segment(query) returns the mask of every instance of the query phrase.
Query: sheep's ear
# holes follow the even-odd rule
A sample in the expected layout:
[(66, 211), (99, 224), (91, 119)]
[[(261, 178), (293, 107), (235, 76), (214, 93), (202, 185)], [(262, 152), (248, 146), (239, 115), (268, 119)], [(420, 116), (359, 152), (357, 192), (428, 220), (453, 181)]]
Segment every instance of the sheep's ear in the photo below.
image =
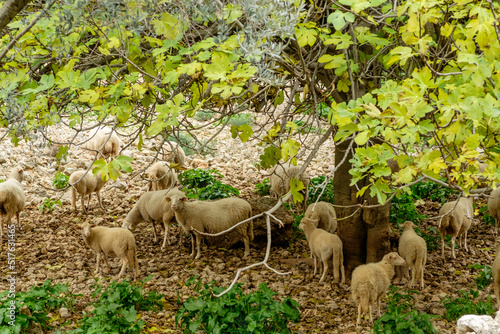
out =
[(83, 228), (80, 226), (75, 227), (80, 230)]
[(94, 224), (89, 226), (91, 227), (89, 228), (93, 228), (97, 226)]
[(187, 197), (182, 197), (181, 199), (182, 201), (186, 201), (187, 199)]
[(167, 197), (165, 198), (166, 202), (170, 202), (171, 200), (171, 198), (169, 197)]

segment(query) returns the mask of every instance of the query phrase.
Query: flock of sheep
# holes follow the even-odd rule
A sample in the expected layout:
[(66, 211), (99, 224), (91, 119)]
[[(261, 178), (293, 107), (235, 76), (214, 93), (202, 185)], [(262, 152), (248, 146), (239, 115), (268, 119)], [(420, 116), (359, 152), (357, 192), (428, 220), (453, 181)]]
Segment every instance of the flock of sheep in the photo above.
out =
[[(102, 256), (109, 272), (108, 256), (119, 257), (123, 263), (117, 279), (123, 275), (128, 266), (134, 271), (134, 280), (138, 275), (139, 271), (136, 253), (136, 241), (132, 232), (139, 223), (146, 221), (153, 225), (155, 243), (157, 239), (155, 222), (162, 222), (165, 230), (162, 249), (166, 248), (170, 225), (174, 218), (186, 234), (191, 234), (192, 248), (191, 256), (197, 259), (201, 256), (200, 245), (204, 233), (217, 233), (238, 225), (234, 228), (245, 246), (244, 257), (250, 255), (249, 243), (253, 240), (252, 210), (248, 201), (238, 198), (229, 198), (213, 201), (188, 201), (186, 195), (177, 188), (178, 180), (176, 173), (160, 161), (150, 167), (147, 172), (150, 183), (147, 190), (137, 201), (124, 220), (121, 228), (111, 228), (83, 223), (81, 227), (83, 240), (97, 256), (96, 274), (100, 272), (100, 260)], [(372, 305), (376, 304), (377, 316), (380, 316), (380, 300), (386, 293), (395, 274), (395, 266), (404, 266), (410, 287), (418, 283), (423, 290), (424, 284), (424, 270), (427, 259), (426, 241), (414, 231), (415, 225), (408, 221), (404, 225), (397, 252), (386, 254), (380, 262), (360, 265), (353, 271), (351, 279), (351, 295), (358, 307), (357, 325), (359, 325), (363, 314), (367, 314), (372, 323)], [(318, 266), (322, 268), (321, 283), (325, 277), (332, 262), (334, 280), (343, 284), (346, 280), (343, 262), (343, 247), (341, 239), (336, 235), (337, 221), (335, 210), (332, 204), (321, 201), (308, 206), (299, 227), (305, 234), (314, 263), (314, 276)], [(467, 250), (467, 232), (471, 224), (474, 212), (472, 198), (463, 198), (444, 204), (440, 211), (439, 229), (442, 237), (442, 255), (444, 259), (444, 244), (446, 235), (451, 235), (451, 256), (455, 258), (454, 244), (457, 236), (461, 245)], [(23, 168), (16, 167), (11, 172), (8, 179), (0, 185), (0, 237), (3, 237), (3, 223), (9, 224), (15, 214), (20, 228), (19, 215), (25, 205), (26, 197), (22, 188)], [(86, 211), (84, 200), (88, 196), (88, 207), (92, 193), (96, 193), (99, 204), (103, 210), (100, 191), (104, 185), (100, 174), (94, 175), (87, 171), (74, 171), (68, 180), (72, 188), (72, 205), (75, 212), (77, 193), (81, 196), (82, 211)], [(291, 189), (289, 184), (291, 177), (297, 178), (300, 167), (284, 164), (272, 168), (270, 177), (271, 191), (277, 197), (284, 195)], [(103, 157), (117, 156), (121, 141), (115, 133), (104, 130), (96, 134), (88, 147)], [(186, 159), (182, 148), (176, 143), (168, 142), (166, 159), (183, 166)], [(500, 216), (500, 188), (492, 192), (488, 202), (489, 211), (498, 223)], [(497, 302), (500, 308), (500, 245), (493, 266), (494, 286)], [(310, 177), (304, 172), (299, 178), (307, 189)], [(304, 204), (308, 191), (304, 191)], [(183, 236), (179, 235), (179, 244)]]

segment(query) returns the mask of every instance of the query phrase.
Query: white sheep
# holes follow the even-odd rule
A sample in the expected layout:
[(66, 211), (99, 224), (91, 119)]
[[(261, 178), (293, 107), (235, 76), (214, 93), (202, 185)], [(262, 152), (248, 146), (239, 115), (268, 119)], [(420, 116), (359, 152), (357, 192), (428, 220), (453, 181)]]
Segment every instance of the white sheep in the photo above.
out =
[(309, 219), (317, 222), (317, 227), (323, 229), (328, 232), (335, 233), (337, 226), (337, 222), (335, 210), (333, 204), (322, 201), (318, 201), (320, 202), (310, 204), (305, 212), (304, 219)]
[(132, 232), (126, 229), (120, 228), (111, 228), (99, 226), (91, 226), (87, 221), (82, 224), (82, 235), (85, 242), (97, 256), (97, 266), (94, 274), (100, 273), (100, 257), (103, 256), (108, 272), (110, 268), (107, 258), (108, 256), (115, 257), (119, 257), (122, 261), (122, 268), (116, 279), (119, 279), (125, 272), (127, 265), (134, 270), (134, 280), (136, 280), (139, 272), (137, 259), (135, 238)]
[(90, 204), (91, 195), (94, 191), (96, 193), (99, 204), (102, 209), (105, 210), (102, 204), (100, 192), (106, 181), (103, 181), (101, 177), (101, 172), (93, 176), (91, 171), (75, 171), (70, 175), (69, 179), (69, 183), (72, 188), (72, 206), (75, 212), (77, 211), (76, 204), (76, 193), (81, 194), (81, 202), (83, 211), (86, 212), (84, 201), (85, 198), (88, 194), (88, 201), (87, 206), (91, 205)]
[(186, 156), (184, 151), (180, 145), (176, 142), (172, 141), (166, 141), (163, 147), (164, 152), (164, 158), (166, 161), (176, 163), (180, 165), (180, 166), (184, 166), (186, 161)]
[(170, 168), (163, 163), (158, 161), (151, 166), (146, 172), (149, 179), (158, 181), (151, 181), (148, 185), (148, 191), (156, 191), (160, 190), (169, 189), (179, 184), (179, 180), (177, 175), (174, 170)]
[(343, 245), (341, 239), (336, 235), (328, 232), (320, 228), (317, 228), (315, 223), (311, 220), (307, 219), (303, 219), (299, 225), (299, 228), (304, 231), (310, 248), (311, 255), (314, 260), (314, 276), (316, 275), (317, 267), (317, 263), (323, 262), (323, 271), (319, 282), (322, 283), (328, 270), (328, 261), (332, 258), (333, 268), (333, 273), (335, 282), (339, 282), (339, 276), (341, 276), (341, 284), (345, 283), (345, 274), (343, 262)]
[(490, 215), (495, 219), (495, 233), (497, 233), (498, 225), (498, 223), (500, 219), (500, 187), (499, 187), (494, 190), (491, 193), (488, 200), (487, 204)]
[(380, 298), (385, 295), (390, 285), (395, 272), (393, 266), (401, 266), (406, 264), (405, 260), (399, 256), (397, 252), (392, 252), (385, 255), (380, 262), (361, 265), (355, 268), (352, 274), (351, 287), (352, 297), (358, 307), (357, 325), (360, 324), (362, 314), (369, 314), (370, 322), (373, 322), (372, 315), (372, 304), (376, 302), (377, 308), (377, 316), (380, 317)]
[(462, 246), (462, 236), (464, 236), (464, 247), (466, 251), (468, 251), (467, 242), (467, 234), (472, 222), (472, 218), (474, 214), (473, 205), (473, 197), (468, 198), (461, 197), (458, 202), (454, 201), (445, 203), (440, 210), (439, 214), (441, 217), (439, 225), (439, 229), (442, 237), (442, 256), (444, 260), (444, 253), (445, 235), (451, 235), (451, 253), (453, 258), (456, 258), (455, 253), (455, 241), (458, 236), (459, 238), (459, 245)]
[(96, 131), (94, 135), (91, 135), (91, 138), (86, 145), (87, 149), (92, 150), (98, 152), (99, 158), (117, 157), (120, 148), (124, 143), (118, 136), (114, 130), (106, 127)]
[[(175, 188), (173, 189), (147, 192), (141, 195), (139, 199), (123, 221), (122, 228), (134, 230), (138, 223), (145, 221), (150, 223), (153, 225), (154, 233), (154, 242), (157, 242), (157, 236), (155, 222), (163, 222), (165, 229), (165, 233), (163, 243), (161, 249), (165, 249), (168, 236), (170, 223), (175, 216), (170, 204), (166, 199), (174, 195), (184, 196), (183, 192)], [(178, 243), (182, 243), (182, 233), (180, 238)]]
[(500, 238), (496, 238), (496, 250), (495, 259), (492, 268), (493, 279), (493, 283), (495, 294), (497, 301), (497, 309), (499, 309), (500, 311)]
[(297, 176), (302, 166), (294, 166), (289, 163), (283, 163), (275, 166), (271, 169), (269, 178), (271, 187), (270, 192), (278, 199), (290, 191), (290, 185), (291, 177), (300, 180), (303, 184), (305, 188), (300, 192), (304, 195), (303, 204), (303, 211), (306, 207), (307, 198), (308, 194), (308, 188), (310, 180), (310, 176), (305, 172), (299, 177)]
[(427, 258), (427, 248), (425, 240), (414, 231), (415, 225), (410, 221), (406, 221), (403, 226), (403, 231), (399, 241), (399, 246), (398, 251), (401, 256), (407, 263), (406, 272), (406, 276), (409, 277), (408, 272), (410, 268), (412, 276), (411, 281), (408, 282), (411, 289), (414, 285), (416, 279), (420, 281), (420, 285), (423, 290), (424, 286), (424, 271)]
[(18, 225), (21, 229), (20, 218), (20, 212), (24, 209), (26, 201), (26, 197), (21, 184), (24, 177), (24, 170), (20, 167), (15, 167), (9, 175), (8, 179), (0, 184), (0, 238), (3, 238), (3, 225), (5, 221), (9, 225), (13, 216), (16, 215)]
[[(196, 241), (197, 251), (195, 259), (201, 257), (200, 246), (202, 236), (197, 231), (204, 233), (217, 233), (227, 229), (246, 219), (250, 218), (252, 214), (251, 206), (247, 201), (237, 198), (226, 198), (211, 202), (198, 201), (192, 202), (187, 202), (185, 196), (174, 195), (166, 200), (171, 202), (171, 207), (175, 214), (176, 220), (183, 228), (186, 234), (190, 233), (192, 236), (192, 251), (191, 256), (195, 256), (195, 237)], [(253, 222), (249, 221), (235, 228), (243, 241), (245, 246), (244, 258), (250, 255), (249, 242), (253, 240)]]

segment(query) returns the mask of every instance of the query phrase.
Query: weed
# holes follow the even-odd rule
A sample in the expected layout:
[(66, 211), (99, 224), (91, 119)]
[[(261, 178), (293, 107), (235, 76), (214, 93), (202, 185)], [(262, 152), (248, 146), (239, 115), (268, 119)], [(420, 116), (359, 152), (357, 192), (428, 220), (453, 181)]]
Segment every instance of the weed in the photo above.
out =
[(59, 171), (58, 170), (53, 178), (53, 180), (52, 184), (55, 188), (59, 189), (63, 189), (67, 187), (68, 185), (69, 176), (64, 174)]
[(423, 181), (415, 184), (410, 187), (412, 191), (414, 198), (427, 199), (433, 201), (437, 201), (443, 204), (451, 197), (458, 197), (459, 192), (453, 189), (447, 188), (437, 183), (430, 181)]
[[(449, 297), (445, 297), (441, 302), (444, 306), (446, 308), (446, 312), (444, 318), (450, 321), (455, 321), (463, 315), (468, 314), (484, 315), (486, 314), (492, 316), (495, 311), (495, 305), (492, 303), (490, 294), (487, 297), (487, 301), (479, 300), (479, 291), (475, 291), (471, 288), (469, 292), (463, 290), (459, 290), (458, 293), (460, 297), (453, 299)], [(473, 301), (478, 298), (477, 302)]]
[(224, 177), (218, 170), (212, 169), (208, 170), (204, 169), (192, 169), (184, 172), (179, 175), (179, 180), (182, 185), (186, 186), (185, 192), (187, 197), (192, 198), (196, 198), (202, 200), (207, 200), (231, 197), (233, 195), (239, 196), (239, 190), (229, 185), (223, 184), (219, 179)]
[[(317, 201), (321, 193), (319, 200), (324, 201), (330, 203), (334, 203), (334, 194), (333, 179), (329, 179), (325, 185), (326, 176), (317, 176), (319, 177), (312, 178), (308, 190), (308, 194), (307, 205), (311, 204)], [(324, 187), (324, 192), (323, 190)]]
[(493, 279), (492, 268), (488, 265), (481, 266), (483, 265), (476, 263), (472, 265), (468, 265), (468, 268), (479, 270), (481, 270), (477, 276), (476, 276), (475, 280), (478, 290), (484, 290), (484, 288), (491, 284)]
[(62, 206), (61, 200), (53, 200), (48, 198), (46, 199), (45, 199), (39, 207), (39, 211), (42, 212), (52, 212), (58, 205), (61, 206)]
[(406, 193), (402, 193), (401, 195), (394, 197), (391, 201), (392, 204), (390, 212), (390, 222), (395, 224), (399, 228), (400, 225), (406, 221), (411, 221), (416, 223), (420, 223), (423, 217), (418, 211), (415, 205), (415, 201), (411, 194)]
[(258, 195), (263, 196), (270, 195), (270, 191), (271, 187), (269, 179), (264, 179), (262, 183), (257, 183), (255, 186), (256, 189), (253, 191)]

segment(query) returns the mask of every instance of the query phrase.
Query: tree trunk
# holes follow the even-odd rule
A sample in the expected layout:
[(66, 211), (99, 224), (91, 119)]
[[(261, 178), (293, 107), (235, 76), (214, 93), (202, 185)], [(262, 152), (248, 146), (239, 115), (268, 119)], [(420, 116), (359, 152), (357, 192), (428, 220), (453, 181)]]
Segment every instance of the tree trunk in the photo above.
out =
[(28, 3), (32, 2), (32, 0), (7, 0), (0, 9), (0, 32), (1, 32), (0, 36), (3, 36), (5, 34), (4, 29), (12, 20)]

